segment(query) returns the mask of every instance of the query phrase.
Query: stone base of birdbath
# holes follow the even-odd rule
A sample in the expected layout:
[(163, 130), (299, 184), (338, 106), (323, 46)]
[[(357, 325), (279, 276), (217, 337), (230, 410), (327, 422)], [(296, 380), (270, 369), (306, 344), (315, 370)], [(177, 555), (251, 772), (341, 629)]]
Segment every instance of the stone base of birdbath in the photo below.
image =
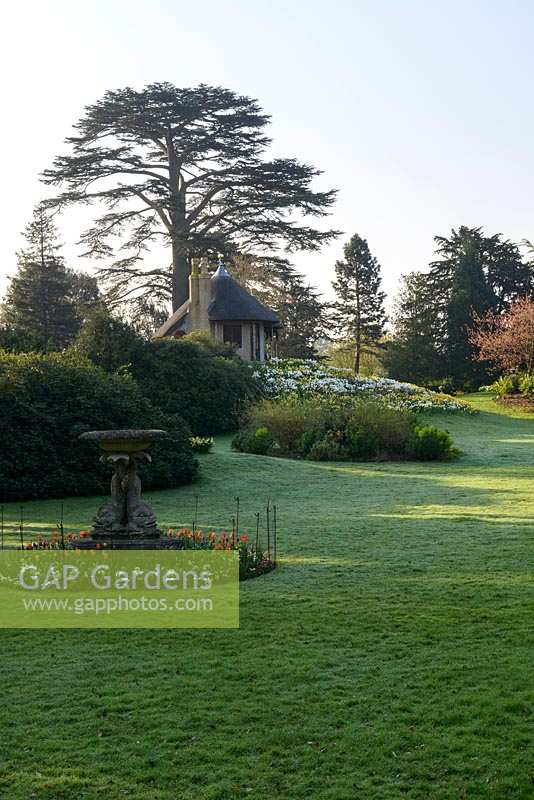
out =
[(167, 432), (162, 430), (149, 430), (129, 429), (124, 430), (93, 431), (82, 434), (79, 438), (86, 441), (97, 441), (104, 453), (100, 460), (112, 464), (114, 471), (111, 481), (111, 500), (98, 509), (90, 537), (77, 539), (71, 543), (74, 547), (88, 549), (107, 546), (116, 549), (142, 549), (158, 547), (163, 533), (158, 529), (155, 516), (151, 507), (141, 499), (141, 482), (137, 472), (138, 461), (152, 461), (147, 451), (152, 441), (167, 437)]

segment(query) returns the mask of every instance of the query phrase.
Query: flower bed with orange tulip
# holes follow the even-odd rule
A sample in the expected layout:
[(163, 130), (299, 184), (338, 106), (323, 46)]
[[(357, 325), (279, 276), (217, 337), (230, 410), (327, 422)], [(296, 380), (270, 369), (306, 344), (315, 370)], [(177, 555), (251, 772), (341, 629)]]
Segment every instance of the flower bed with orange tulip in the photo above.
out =
[[(212, 531), (206, 532), (200, 529), (193, 530), (188, 528), (174, 529), (170, 528), (162, 538), (157, 540), (157, 547), (164, 549), (197, 550), (229, 550), (238, 552), (240, 567), (239, 572), (241, 581), (256, 577), (272, 570), (276, 565), (276, 555), (263, 548), (258, 540), (251, 541), (248, 535), (242, 534)], [(70, 533), (66, 534), (62, 537), (60, 532), (56, 531), (49, 537), (40, 535), (34, 540), (24, 545), (24, 550), (56, 550), (76, 548), (76, 542), (90, 537), (90, 532), (81, 530), (78, 534)], [(95, 542), (94, 549), (102, 549), (113, 547), (113, 543), (101, 542)]]
[(273, 569), (276, 565), (275, 557), (269, 551), (265, 551), (258, 540), (251, 542), (248, 535), (242, 534), (210, 531), (206, 532), (200, 529), (194, 530), (187, 528), (182, 528), (177, 530), (171, 529), (167, 530), (168, 547), (180, 549), (233, 550), (239, 552), (240, 566), (240, 580), (256, 577)]

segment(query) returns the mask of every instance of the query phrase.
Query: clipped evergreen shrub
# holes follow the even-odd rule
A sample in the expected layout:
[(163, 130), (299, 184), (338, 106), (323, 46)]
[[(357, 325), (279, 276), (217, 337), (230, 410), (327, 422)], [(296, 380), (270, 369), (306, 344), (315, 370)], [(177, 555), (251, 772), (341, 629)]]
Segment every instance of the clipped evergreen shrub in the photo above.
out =
[(248, 402), (257, 396), (258, 388), (251, 369), (240, 359), (214, 355), (210, 349), (197, 342), (169, 339), (154, 340), (149, 343), (150, 367), (148, 371), (139, 371), (132, 365), (131, 371), (142, 391), (152, 402), (167, 413), (177, 413), (187, 421), (195, 435), (208, 436), (237, 429), (240, 415)]
[(167, 414), (152, 405), (141, 393), (133, 379), (127, 375), (110, 375), (77, 354), (16, 354), (0, 351), (0, 417), (2, 421), (2, 446), (0, 450), (0, 492), (2, 501), (30, 498), (108, 493), (111, 467), (99, 463), (100, 451), (95, 443), (78, 441), (79, 434), (87, 430), (121, 428), (161, 428), (170, 432), (170, 438), (154, 445), (152, 449), (153, 464), (141, 470), (144, 489), (172, 487), (193, 481), (197, 468), (190, 442), (190, 429), (178, 415)]
[(266, 426), (261, 426), (256, 429), (248, 428), (240, 432), (234, 437), (233, 444), (234, 449), (258, 455), (265, 455), (269, 453), (273, 444), (273, 439)]
[(410, 454), (414, 459), (423, 461), (438, 460), (445, 460), (455, 456), (458, 451), (454, 448), (452, 439), (448, 432), (441, 430), (429, 425), (416, 426), (414, 430), (414, 437), (410, 445)]

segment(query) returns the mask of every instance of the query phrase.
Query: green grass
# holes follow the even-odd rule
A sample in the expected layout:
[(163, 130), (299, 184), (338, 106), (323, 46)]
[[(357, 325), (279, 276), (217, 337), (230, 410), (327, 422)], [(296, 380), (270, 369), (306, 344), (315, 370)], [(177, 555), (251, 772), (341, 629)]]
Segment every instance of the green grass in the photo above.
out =
[[(51, 800), (233, 800), (238, 798), (348, 800), (532, 798), (534, 791), (532, 759), (532, 550), (534, 507), (534, 418), (500, 409), (485, 395), (468, 398), (482, 410), (478, 416), (431, 416), (432, 423), (448, 428), (465, 455), (455, 463), (328, 464), (297, 462), (231, 453), (228, 439), (218, 439), (214, 453), (202, 457), (202, 480), (195, 486), (151, 496), (160, 520), (167, 525), (191, 522), (195, 495), (200, 495), (201, 524), (225, 525), (233, 512), (233, 495), (240, 494), (245, 527), (252, 525), (254, 511), (270, 497), (278, 503), (283, 562), (277, 571), (241, 586), (241, 629), (234, 631), (1, 631), (3, 679), (0, 798)], [(91, 498), (66, 503), (68, 525), (86, 526), (98, 501)], [(57, 501), (26, 504), (26, 514), (46, 525), (56, 521)]]

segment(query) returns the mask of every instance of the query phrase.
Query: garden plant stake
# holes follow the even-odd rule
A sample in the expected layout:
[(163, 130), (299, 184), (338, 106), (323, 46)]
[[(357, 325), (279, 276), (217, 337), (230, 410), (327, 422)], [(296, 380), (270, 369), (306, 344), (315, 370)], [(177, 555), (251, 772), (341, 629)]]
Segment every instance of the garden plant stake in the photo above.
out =
[(198, 508), (199, 496), (195, 494), (195, 506), (194, 519), (192, 528), (193, 534), (195, 533), (197, 524), (198, 516)]
[(273, 504), (273, 529), (274, 545), (273, 562), (275, 566), (277, 562), (277, 506)]
[(271, 541), (270, 532), (270, 498), (267, 503), (266, 512), (267, 539), (267, 549), (268, 557), (270, 560), (270, 545)]
[(24, 528), (24, 515), (23, 508), (21, 505), (20, 510), (20, 524), (19, 528), (20, 534), (20, 538), (21, 548), (24, 549), (24, 540), (23, 536)]
[(60, 509), (60, 522), (58, 523), (58, 527), (60, 532), (61, 542), (61, 547), (64, 551), (65, 547), (64, 530), (64, 504), (62, 501)]
[(239, 523), (240, 503), (240, 499), (238, 495), (234, 498), (236, 502), (236, 537), (239, 538)]

